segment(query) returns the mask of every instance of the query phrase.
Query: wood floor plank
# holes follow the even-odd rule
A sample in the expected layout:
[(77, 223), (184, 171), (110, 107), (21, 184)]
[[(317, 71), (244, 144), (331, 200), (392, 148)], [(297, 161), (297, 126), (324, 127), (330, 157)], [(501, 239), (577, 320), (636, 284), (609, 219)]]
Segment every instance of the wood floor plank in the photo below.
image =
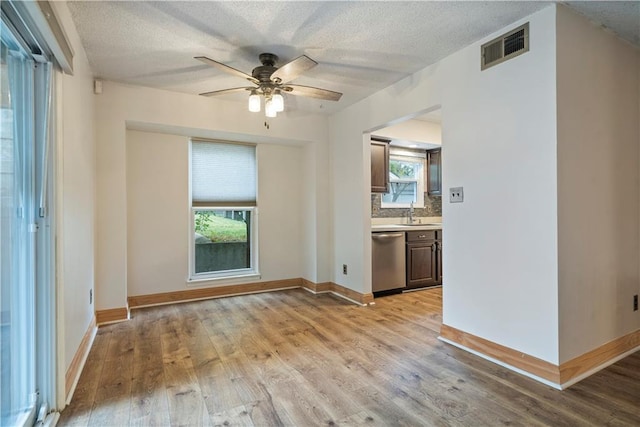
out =
[(252, 427), (255, 425), (249, 413), (244, 405), (240, 405), (211, 415), (212, 421), (215, 426), (247, 426)]
[(101, 399), (94, 402), (89, 420), (87, 426), (117, 426), (130, 425), (130, 409), (131, 403), (129, 399), (117, 398), (110, 398), (106, 399)]
[(100, 327), (71, 404), (62, 412), (61, 426), (192, 425), (289, 426), (337, 425), (346, 426), (477, 426), (640, 425), (640, 352), (561, 392), (437, 340), (441, 323), (442, 289), (436, 288), (376, 299), (376, 305), (362, 308), (328, 294), (315, 295), (300, 289), (133, 310), (131, 321)]
[(87, 358), (95, 363), (86, 363), (77, 384), (74, 395), (74, 404), (61, 414), (61, 423), (66, 423), (75, 426), (84, 426), (88, 425), (99, 383), (100, 375), (101, 377), (105, 357), (111, 337), (111, 332), (107, 329), (99, 329)]
[(164, 377), (162, 347), (158, 327), (151, 326), (146, 333), (138, 333), (141, 331), (136, 329), (137, 334), (134, 346), (133, 371), (131, 394), (131, 425), (140, 426), (166, 425), (170, 424), (168, 401)]
[(163, 352), (163, 371), (166, 384), (166, 392), (168, 401), (170, 424), (175, 425), (211, 426), (211, 418), (205, 405), (202, 392), (193, 368), (188, 350), (180, 341), (179, 337), (175, 332), (161, 333), (161, 340)]
[(308, 393), (305, 386), (296, 381), (288, 381), (281, 383), (272, 385), (270, 391), (276, 406), (280, 407), (287, 413), (294, 424), (303, 426), (310, 425), (330, 425), (335, 423), (331, 414), (318, 401), (313, 394)]
[(362, 389), (357, 390), (352, 394), (352, 398), (361, 405), (366, 407), (367, 418), (372, 420), (368, 422), (382, 425), (405, 426), (422, 426), (426, 425), (439, 426), (448, 426), (452, 424), (438, 418), (435, 422), (429, 423), (425, 418), (425, 414), (410, 412), (399, 406), (393, 400), (393, 398), (387, 390), (376, 387), (367, 387)]
[(110, 338), (103, 357), (103, 365), (93, 403), (88, 425), (130, 425), (131, 393), (133, 369), (133, 351), (134, 333), (133, 329), (124, 327), (117, 323), (111, 329)]
[[(562, 421), (570, 425), (587, 425), (600, 417), (603, 413), (602, 408), (594, 408), (581, 402), (573, 402), (569, 399), (570, 391), (561, 392), (510, 371), (506, 371), (497, 365), (474, 356), (460, 349), (447, 347), (450, 357), (465, 363), (453, 365), (449, 362), (438, 357), (431, 358), (432, 363), (445, 365), (452, 371), (452, 375), (457, 375), (466, 382), (486, 390), (491, 399), (503, 406), (512, 409), (516, 412), (536, 415), (535, 420), (546, 421), (545, 425)], [(604, 418), (608, 418), (605, 414)]]
[(234, 388), (243, 402), (253, 422), (256, 426), (275, 426), (294, 425), (287, 414), (274, 406), (273, 397), (262, 381), (256, 378), (248, 363), (248, 359), (244, 358), (236, 358), (234, 359), (228, 359), (224, 362), (226, 367), (228, 367)]

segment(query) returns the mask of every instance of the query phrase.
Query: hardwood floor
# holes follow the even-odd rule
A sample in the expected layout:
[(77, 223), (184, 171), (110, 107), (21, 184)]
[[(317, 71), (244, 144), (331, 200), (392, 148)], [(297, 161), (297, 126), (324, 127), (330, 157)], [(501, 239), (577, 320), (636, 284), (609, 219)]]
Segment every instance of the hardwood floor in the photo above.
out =
[(433, 289), (376, 299), (374, 307), (358, 307), (327, 294), (316, 295), (297, 289), (134, 310), (131, 321), (100, 327), (71, 404), (61, 413), (61, 426), (192, 425), (306, 426), (321, 425), (439, 426), (520, 425), (640, 425), (640, 353), (634, 354), (562, 393), (437, 340), (441, 321), (441, 289)]

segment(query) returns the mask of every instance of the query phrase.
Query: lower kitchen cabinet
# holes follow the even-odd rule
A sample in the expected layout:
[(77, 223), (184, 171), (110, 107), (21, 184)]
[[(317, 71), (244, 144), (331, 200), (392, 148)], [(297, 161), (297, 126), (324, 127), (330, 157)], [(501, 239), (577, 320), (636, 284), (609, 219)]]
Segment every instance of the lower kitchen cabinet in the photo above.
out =
[(425, 231), (413, 231), (407, 232), (406, 242), (406, 262), (407, 278), (406, 280), (407, 288), (416, 288), (432, 286), (442, 284), (442, 261), (441, 242), (442, 230), (427, 230)]
[(437, 272), (437, 280), (436, 284), (441, 286), (443, 282), (442, 277), (443, 279), (442, 271), (443, 273), (442, 258), (442, 232), (440, 229), (437, 233), (438, 238), (437, 243), (437, 252), (436, 256)]

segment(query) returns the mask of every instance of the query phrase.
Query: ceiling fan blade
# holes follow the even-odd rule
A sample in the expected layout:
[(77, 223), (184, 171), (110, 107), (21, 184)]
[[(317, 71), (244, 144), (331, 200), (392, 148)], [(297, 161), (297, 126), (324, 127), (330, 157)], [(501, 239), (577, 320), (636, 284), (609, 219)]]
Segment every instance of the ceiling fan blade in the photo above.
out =
[(279, 83), (286, 83), (294, 79), (304, 72), (316, 66), (317, 62), (305, 55), (302, 55), (278, 68), (271, 76), (271, 80), (279, 80)]
[(282, 89), (293, 95), (303, 96), (316, 98), (326, 100), (335, 101), (339, 101), (342, 95), (342, 93), (319, 88), (299, 85), (288, 85)]
[(256, 89), (253, 87), (236, 87), (238, 88), (233, 88), (221, 90), (213, 91), (202, 93), (199, 95), (204, 96), (214, 96), (227, 94)]
[(216, 61), (204, 56), (199, 56), (194, 58), (206, 64), (219, 69), (223, 71), (237, 76), (248, 80), (252, 82), (257, 84), (258, 80), (253, 77), (252, 76), (234, 68), (224, 64)]

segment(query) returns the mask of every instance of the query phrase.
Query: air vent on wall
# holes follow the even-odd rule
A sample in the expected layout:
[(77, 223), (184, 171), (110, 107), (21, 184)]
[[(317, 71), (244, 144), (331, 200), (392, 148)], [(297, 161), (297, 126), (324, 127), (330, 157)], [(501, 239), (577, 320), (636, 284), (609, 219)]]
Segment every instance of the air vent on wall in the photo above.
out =
[(481, 46), (481, 70), (488, 68), (513, 58), (529, 50), (529, 23), (527, 23)]

